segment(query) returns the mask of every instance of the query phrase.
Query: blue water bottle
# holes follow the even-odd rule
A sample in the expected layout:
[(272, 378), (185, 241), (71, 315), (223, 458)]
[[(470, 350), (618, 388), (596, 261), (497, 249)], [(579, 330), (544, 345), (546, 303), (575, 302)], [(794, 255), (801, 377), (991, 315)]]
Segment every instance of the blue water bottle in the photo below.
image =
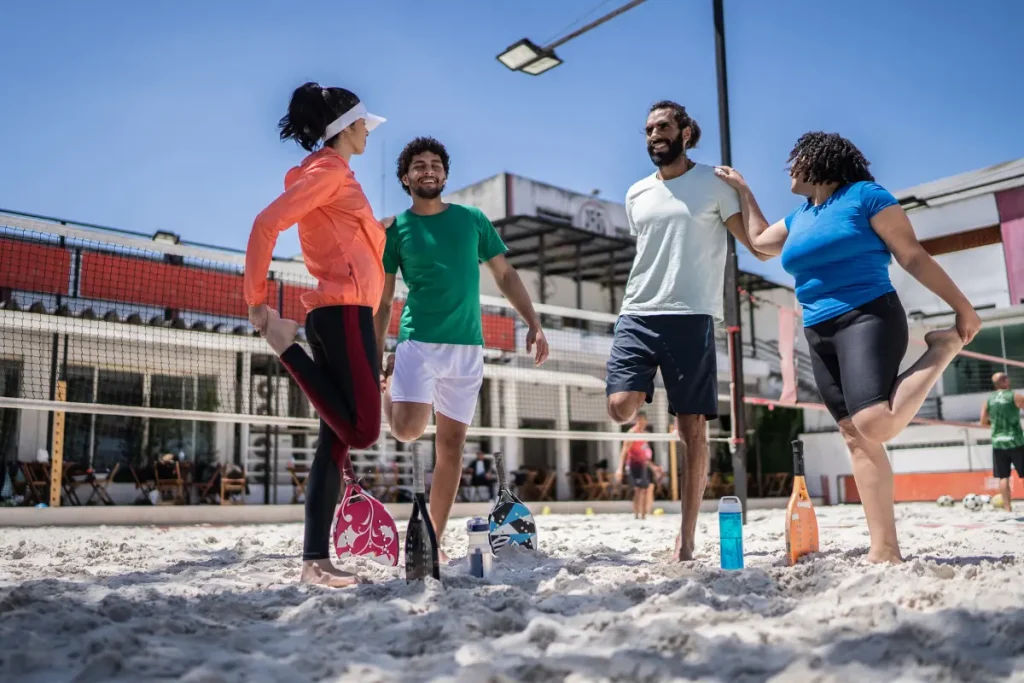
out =
[(720, 499), (718, 511), (719, 519), (720, 535), (721, 568), (727, 570), (738, 570), (744, 568), (742, 529), (742, 504), (738, 497), (732, 496), (727, 496)]

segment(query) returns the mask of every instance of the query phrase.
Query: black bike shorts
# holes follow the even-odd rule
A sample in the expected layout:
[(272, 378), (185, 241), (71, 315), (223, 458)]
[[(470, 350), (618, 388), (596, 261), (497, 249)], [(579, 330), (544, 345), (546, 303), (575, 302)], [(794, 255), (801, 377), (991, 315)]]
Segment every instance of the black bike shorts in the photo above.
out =
[(909, 330), (905, 311), (896, 293), (891, 292), (854, 309), (805, 329), (805, 335), (809, 345), (814, 377), (823, 402), (837, 422), (851, 417), (859, 411), (876, 404), (889, 402), (909, 341)]

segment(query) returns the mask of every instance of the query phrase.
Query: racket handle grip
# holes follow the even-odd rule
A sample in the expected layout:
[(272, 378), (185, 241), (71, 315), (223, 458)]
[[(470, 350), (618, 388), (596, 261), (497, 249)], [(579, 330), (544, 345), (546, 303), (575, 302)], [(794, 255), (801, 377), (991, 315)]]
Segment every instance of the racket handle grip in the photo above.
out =
[(493, 454), (498, 477), (499, 487), (502, 488), (507, 488), (506, 475), (506, 466), (504, 456), (501, 451), (498, 451)]
[(802, 440), (797, 439), (792, 441), (794, 472), (794, 476), (802, 477), (805, 476), (804, 450)]
[(414, 444), (411, 454), (412, 459), (413, 479), (413, 487), (415, 493), (425, 493), (425, 487), (424, 465), (418, 444)]

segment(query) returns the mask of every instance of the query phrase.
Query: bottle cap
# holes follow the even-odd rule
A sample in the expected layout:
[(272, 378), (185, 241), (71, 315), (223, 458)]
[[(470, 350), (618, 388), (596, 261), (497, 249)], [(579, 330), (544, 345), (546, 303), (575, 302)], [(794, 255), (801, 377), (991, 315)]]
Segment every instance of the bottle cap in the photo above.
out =
[(739, 498), (735, 496), (725, 496), (720, 499), (718, 510), (719, 513), (742, 513), (742, 504)]
[(489, 531), (489, 524), (486, 519), (479, 517), (475, 517), (467, 521), (467, 532), (472, 533), (485, 532)]

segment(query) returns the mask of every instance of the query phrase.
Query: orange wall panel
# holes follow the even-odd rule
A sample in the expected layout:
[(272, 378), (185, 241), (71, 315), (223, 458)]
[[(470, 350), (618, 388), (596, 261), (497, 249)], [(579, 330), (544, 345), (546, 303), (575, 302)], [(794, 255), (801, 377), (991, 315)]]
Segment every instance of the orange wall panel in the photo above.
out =
[[(992, 471), (916, 473), (895, 474), (894, 479), (894, 497), (896, 502), (910, 502), (935, 501), (942, 495), (949, 495), (959, 501), (968, 493), (993, 495), (998, 492), (998, 482), (992, 475)], [(861, 499), (853, 475), (839, 476), (841, 503), (860, 503)], [(1021, 497), (1024, 487), (1016, 476), (1011, 482), (1011, 491), (1014, 497)]]
[[(242, 275), (215, 271), (110, 254), (84, 253), (82, 259), (79, 291), (81, 297), (235, 317), (247, 317), (248, 308), (244, 300)], [(276, 301), (276, 283), (270, 282), (270, 301)]]
[(71, 266), (71, 252), (61, 247), (0, 238), (0, 287), (50, 294), (68, 295)]

